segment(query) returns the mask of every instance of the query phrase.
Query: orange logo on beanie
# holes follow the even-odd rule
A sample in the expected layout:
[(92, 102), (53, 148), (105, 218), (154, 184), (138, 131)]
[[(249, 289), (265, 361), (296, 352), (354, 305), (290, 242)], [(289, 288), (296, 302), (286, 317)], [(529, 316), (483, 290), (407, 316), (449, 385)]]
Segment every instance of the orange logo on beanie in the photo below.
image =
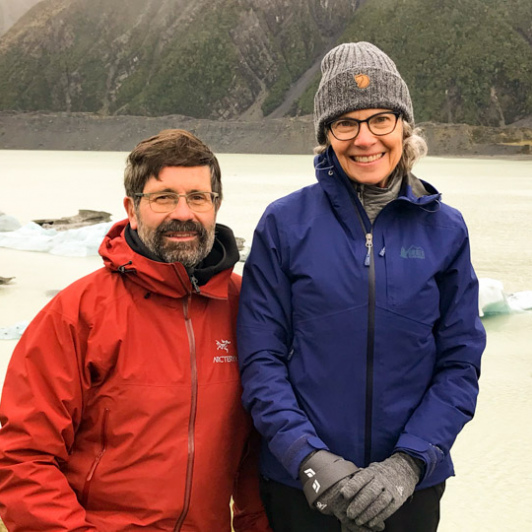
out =
[(359, 75), (354, 75), (354, 79), (357, 85), (360, 89), (364, 89), (367, 88), (370, 84), (370, 79), (368, 75), (364, 74), (357, 74)]

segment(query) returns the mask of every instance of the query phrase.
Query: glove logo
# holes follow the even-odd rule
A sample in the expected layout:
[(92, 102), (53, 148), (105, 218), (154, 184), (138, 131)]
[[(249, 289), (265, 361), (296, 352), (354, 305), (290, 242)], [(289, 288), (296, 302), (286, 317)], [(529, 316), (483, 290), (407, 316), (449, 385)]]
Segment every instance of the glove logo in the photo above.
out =
[(316, 480), (315, 480), (312, 485), (313, 490), (314, 488), (315, 493), (318, 493), (321, 487), (318, 481)]
[(305, 474), (310, 478), (312, 478), (316, 474), (314, 470), (311, 468), (304, 470), (304, 474)]
[(398, 491), (400, 496), (402, 497), (403, 496), (404, 488), (403, 486), (397, 486), (397, 491)]
[(321, 511), (323, 511), (326, 507), (327, 509), (327, 504), (323, 503), (319, 501), (316, 502), (316, 507)]

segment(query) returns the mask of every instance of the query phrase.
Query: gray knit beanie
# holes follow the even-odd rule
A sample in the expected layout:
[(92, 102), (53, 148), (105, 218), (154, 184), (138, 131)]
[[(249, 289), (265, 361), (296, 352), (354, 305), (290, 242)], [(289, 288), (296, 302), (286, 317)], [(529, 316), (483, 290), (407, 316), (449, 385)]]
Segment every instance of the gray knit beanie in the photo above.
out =
[(322, 78), (314, 100), (314, 122), (316, 138), (319, 144), (326, 144), (326, 124), (333, 119), (351, 111), (370, 108), (380, 108), (396, 110), (402, 112), (406, 121), (414, 125), (413, 108), (408, 88), (398, 71), (394, 62), (380, 49), (368, 42), (343, 43), (327, 53), (321, 64)]

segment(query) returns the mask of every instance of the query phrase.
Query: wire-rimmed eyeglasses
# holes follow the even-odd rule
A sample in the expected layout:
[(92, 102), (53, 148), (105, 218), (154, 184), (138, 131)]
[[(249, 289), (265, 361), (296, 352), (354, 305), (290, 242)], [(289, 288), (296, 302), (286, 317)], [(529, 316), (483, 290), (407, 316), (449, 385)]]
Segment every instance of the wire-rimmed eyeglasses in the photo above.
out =
[(151, 209), (157, 213), (167, 213), (171, 212), (176, 208), (180, 198), (184, 197), (189, 209), (197, 213), (206, 212), (211, 209), (218, 198), (219, 194), (215, 192), (205, 191), (196, 191), (184, 194), (179, 194), (168, 191), (159, 191), (161, 192), (141, 193), (135, 193), (135, 197), (144, 198), (148, 200)]
[(368, 129), (373, 135), (382, 136), (392, 133), (396, 126), (401, 113), (394, 111), (384, 111), (372, 115), (366, 119), (362, 120), (349, 117), (342, 117), (331, 121), (326, 124), (328, 128), (336, 139), (341, 141), (354, 140), (358, 135), (360, 131), (360, 127), (362, 123), (367, 123)]

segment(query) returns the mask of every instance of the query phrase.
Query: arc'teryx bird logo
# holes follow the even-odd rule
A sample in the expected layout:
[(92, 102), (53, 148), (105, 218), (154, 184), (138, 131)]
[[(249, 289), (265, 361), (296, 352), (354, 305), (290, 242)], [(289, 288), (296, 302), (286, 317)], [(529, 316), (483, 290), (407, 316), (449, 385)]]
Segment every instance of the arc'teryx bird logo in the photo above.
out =
[(228, 347), (231, 343), (231, 341), (225, 340), (219, 340), (221, 341), (216, 340), (217, 350), (223, 350), (227, 352), (229, 352)]
[[(221, 356), (214, 356), (213, 363), (237, 363), (237, 357), (233, 355), (223, 355)], [(226, 340), (219, 340), (221, 341), (216, 341), (217, 349), (224, 351), (229, 354), (229, 347), (232, 341)]]
[(425, 259), (425, 254), (423, 248), (422, 248), (418, 246), (411, 245), (408, 249), (404, 247), (401, 248), (401, 252), (400, 255), (402, 258), (411, 259)]

